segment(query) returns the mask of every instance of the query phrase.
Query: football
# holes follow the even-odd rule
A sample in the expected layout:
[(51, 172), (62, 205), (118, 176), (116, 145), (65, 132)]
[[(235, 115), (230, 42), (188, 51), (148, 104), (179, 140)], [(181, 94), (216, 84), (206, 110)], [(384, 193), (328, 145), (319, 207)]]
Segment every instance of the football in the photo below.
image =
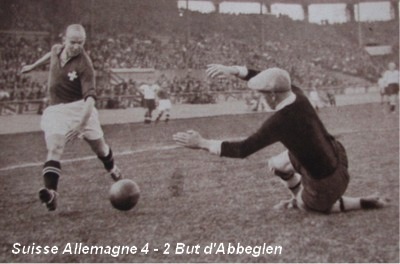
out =
[(109, 193), (109, 199), (113, 207), (119, 210), (126, 211), (132, 209), (138, 203), (140, 195), (140, 190), (138, 185), (133, 180), (127, 179), (123, 179), (114, 183), (111, 187)]

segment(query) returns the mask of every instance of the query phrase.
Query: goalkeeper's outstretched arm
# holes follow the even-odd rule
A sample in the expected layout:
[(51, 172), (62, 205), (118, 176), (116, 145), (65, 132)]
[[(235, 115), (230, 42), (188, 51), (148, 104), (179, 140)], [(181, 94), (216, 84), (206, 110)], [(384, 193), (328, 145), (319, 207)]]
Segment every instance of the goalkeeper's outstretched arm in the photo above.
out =
[(179, 132), (173, 135), (173, 138), (176, 143), (181, 146), (194, 149), (203, 149), (208, 151), (213, 154), (220, 155), (221, 151), (221, 147), (222, 141), (218, 140), (206, 139), (201, 136), (197, 131), (189, 130), (190, 131), (183, 132)]

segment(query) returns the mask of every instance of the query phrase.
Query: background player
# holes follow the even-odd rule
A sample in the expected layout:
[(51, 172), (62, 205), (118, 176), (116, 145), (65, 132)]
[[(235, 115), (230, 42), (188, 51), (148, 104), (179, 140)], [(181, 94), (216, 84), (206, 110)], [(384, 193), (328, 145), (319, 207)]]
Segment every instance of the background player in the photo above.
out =
[(234, 158), (244, 158), (275, 142), (280, 142), (288, 149), (282, 153), (268, 160), (268, 164), (271, 171), (283, 180), (292, 193), (293, 198), (287, 201), (283, 201), (274, 208), (284, 208), (295, 207), (305, 210), (309, 210), (327, 213), (361, 209), (380, 208), (388, 202), (376, 195), (358, 198), (343, 196), (349, 181), (347, 154), (341, 143), (328, 133), (308, 99), (299, 88), (291, 84), (290, 76), (285, 70), (273, 68), (260, 72), (243, 67), (212, 64), (207, 69), (208, 76), (213, 77), (221, 75), (233, 75), (248, 80), (249, 88), (259, 91), (265, 98), (270, 107), (275, 113), (263, 123), (260, 129), (246, 139), (239, 141), (222, 141), (205, 139), (197, 131), (177, 132), (173, 137), (177, 144), (190, 148), (204, 149), (216, 155)]
[(73, 24), (67, 27), (63, 45), (57, 44), (52, 47), (51, 51), (32, 64), (24, 66), (21, 72), (26, 73), (46, 63), (50, 62), (48, 85), (48, 92), (51, 105), (45, 109), (41, 121), (41, 127), (45, 134), (45, 139), (48, 152), (46, 161), (43, 169), (44, 187), (39, 192), (39, 198), (47, 207), (51, 211), (57, 208), (57, 194), (58, 181), (61, 174), (61, 165), (60, 161), (66, 144), (73, 141), (77, 138), (84, 138), (94, 152), (103, 163), (105, 168), (109, 172), (111, 177), (116, 181), (123, 178), (119, 168), (115, 165), (112, 150), (105, 142), (95, 106), (96, 93), (94, 68), (90, 59), (83, 48), (86, 38), (85, 28), (78, 24)]
[(309, 99), (311, 103), (317, 111), (324, 106), (324, 104), (318, 93), (317, 89), (314, 87), (312, 87), (310, 92), (309, 95)]
[(146, 83), (140, 86), (140, 90), (142, 93), (144, 97), (144, 105), (147, 110), (146, 111), (144, 117), (144, 123), (146, 124), (150, 124), (152, 120), (152, 112), (155, 110), (156, 106), (156, 94), (160, 89), (159, 85), (157, 83), (153, 82), (152, 84)]
[(399, 86), (399, 72), (396, 68), (396, 64), (392, 62), (388, 64), (388, 70), (383, 73), (383, 77), (385, 85), (385, 93), (388, 95), (389, 99), (390, 108), (390, 112), (394, 113), (395, 111), (398, 100)]
[(380, 103), (382, 104), (386, 103), (385, 97), (387, 96), (386, 93), (386, 85), (385, 80), (382, 76), (381, 78), (379, 78), (377, 83), (378, 85), (380, 96), (380, 100), (381, 98)]
[(168, 92), (167, 92), (163, 89), (161, 89), (157, 94), (159, 99), (158, 104), (158, 110), (160, 111), (155, 121), (157, 123), (158, 123), (164, 114), (166, 115), (165, 122), (168, 122), (170, 117), (170, 111), (172, 107), (171, 102), (169, 98)]

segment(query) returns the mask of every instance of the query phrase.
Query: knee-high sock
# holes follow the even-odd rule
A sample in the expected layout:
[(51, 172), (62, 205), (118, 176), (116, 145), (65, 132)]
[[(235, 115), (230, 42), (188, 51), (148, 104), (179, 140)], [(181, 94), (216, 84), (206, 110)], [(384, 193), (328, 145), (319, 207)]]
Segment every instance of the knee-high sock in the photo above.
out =
[(102, 162), (104, 166), (104, 168), (108, 171), (112, 170), (114, 166), (114, 162), (113, 153), (110, 147), (109, 149), (109, 153), (108, 155), (104, 157), (98, 156), (98, 157)]
[(58, 185), (58, 181), (61, 174), (61, 165), (59, 161), (52, 160), (48, 160), (50, 161), (45, 162), (42, 173), (43, 174), (44, 184), (46, 188), (50, 189), (57, 190)]
[(283, 181), (295, 197), (300, 190), (301, 184), (301, 178), (300, 174), (296, 173), (288, 173), (277, 170), (275, 170), (275, 175), (279, 176)]

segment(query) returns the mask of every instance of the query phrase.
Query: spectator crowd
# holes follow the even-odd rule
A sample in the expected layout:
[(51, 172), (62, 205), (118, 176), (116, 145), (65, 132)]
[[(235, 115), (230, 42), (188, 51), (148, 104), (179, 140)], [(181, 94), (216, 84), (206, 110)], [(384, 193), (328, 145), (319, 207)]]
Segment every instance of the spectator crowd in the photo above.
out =
[[(236, 80), (224, 79), (213, 81), (199, 78), (190, 74), (190, 70), (202, 70), (210, 63), (216, 63), (242, 65), (260, 69), (273, 66), (283, 67), (290, 72), (294, 83), (306, 89), (327, 89), (349, 85), (341, 75), (349, 75), (375, 83), (386, 64), (386, 58), (373, 59), (364, 49), (360, 48), (357, 41), (348, 36), (348, 32), (355, 32), (357, 26), (353, 21), (340, 25), (319, 25), (295, 21), (285, 16), (279, 17), (266, 16), (260, 19), (260, 15), (244, 15), (202, 14), (190, 11), (190, 19), (186, 18), (184, 26), (176, 13), (176, 19), (170, 19), (168, 32), (178, 32), (174, 34), (163, 33), (152, 29), (158, 25), (155, 18), (148, 27), (142, 22), (140, 31), (132, 29), (133, 21), (130, 25), (133, 32), (128, 32), (123, 26), (118, 30), (112, 28), (98, 34), (90, 35), (85, 47), (93, 61), (96, 71), (101, 75), (106, 76), (112, 68), (153, 68), (157, 70), (188, 70), (188, 74), (182, 77), (174, 76), (168, 78), (162, 74), (158, 81), (160, 86), (172, 94), (189, 94), (178, 99), (187, 103), (213, 102), (215, 92), (230, 92), (244, 90), (243, 84)], [(0, 33), (0, 100), (23, 100), (44, 98), (46, 90), (46, 82), (41, 83), (19, 73), (22, 66), (33, 62), (49, 50), (51, 45), (61, 41), (59, 34), (54, 34), (48, 23), (43, 23), (43, 28), (36, 28), (30, 24), (26, 26), (26, 30), (44, 30), (50, 35), (27, 37), (23, 34)], [(99, 96), (139, 96), (138, 89), (139, 84), (134, 79), (115, 85), (108, 83), (99, 84)], [(396, 21), (368, 23), (366, 27), (379, 29), (381, 42), (395, 43), (391, 29), (396, 28)], [(16, 24), (19, 30), (24, 28), (24, 24)], [(393, 54), (398, 54), (398, 47), (394, 46)], [(46, 65), (41, 70), (47, 70)]]

